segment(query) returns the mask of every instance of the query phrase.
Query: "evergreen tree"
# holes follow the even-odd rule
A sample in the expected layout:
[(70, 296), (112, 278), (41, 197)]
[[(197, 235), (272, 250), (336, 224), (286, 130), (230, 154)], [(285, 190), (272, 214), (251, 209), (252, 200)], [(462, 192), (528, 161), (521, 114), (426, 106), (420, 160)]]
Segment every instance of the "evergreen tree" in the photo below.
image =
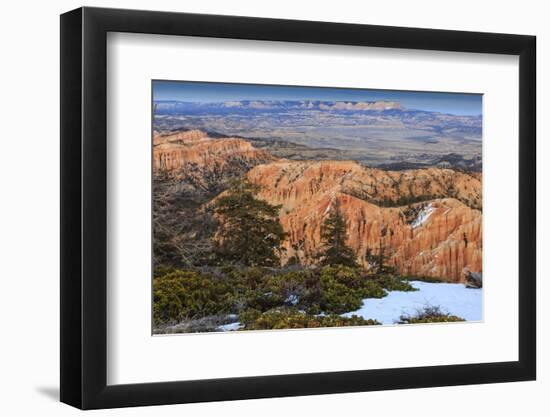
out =
[(380, 231), (379, 245), (376, 254), (369, 248), (367, 248), (366, 255), (366, 259), (369, 265), (376, 274), (393, 274), (395, 271), (395, 267), (386, 264), (390, 257), (389, 250), (384, 244), (385, 237), (387, 236), (388, 232), (393, 236), (393, 232), (384, 225), (382, 225)]
[(342, 265), (352, 267), (357, 267), (356, 256), (352, 248), (346, 245), (347, 234), (345, 220), (341, 213), (338, 203), (336, 203), (329, 216), (325, 221), (321, 230), (321, 239), (324, 245), (324, 249), (320, 254), (321, 265)]
[(247, 266), (278, 266), (280, 262), (281, 243), (285, 239), (286, 235), (279, 221), (278, 216), (280, 206), (274, 206), (255, 197), (259, 190), (259, 187), (245, 180), (235, 181), (226, 194), (217, 199), (214, 210), (222, 219), (222, 223), (218, 233), (217, 253), (221, 261)]

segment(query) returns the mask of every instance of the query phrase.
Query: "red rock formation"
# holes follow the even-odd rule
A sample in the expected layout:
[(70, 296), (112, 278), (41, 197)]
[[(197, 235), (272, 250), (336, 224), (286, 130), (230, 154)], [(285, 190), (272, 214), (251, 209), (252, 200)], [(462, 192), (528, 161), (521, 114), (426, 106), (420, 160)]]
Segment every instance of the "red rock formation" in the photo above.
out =
[(256, 149), (248, 142), (242, 139), (230, 138), (225, 139), (210, 139), (201, 141), (197, 141), (190, 143), (166, 143), (155, 146), (154, 151), (154, 170), (176, 174), (187, 167), (194, 165), (200, 167), (206, 167), (214, 165), (223, 166), (241, 161), (254, 160), (268, 161), (274, 159), (267, 153)]
[(211, 194), (224, 189), (229, 178), (237, 178), (246, 173), (249, 180), (261, 186), (259, 197), (273, 204), (281, 205), (280, 220), (288, 236), (282, 263), (295, 256), (301, 263), (312, 264), (321, 247), (320, 237), (321, 228), (335, 203), (347, 221), (348, 243), (355, 251), (359, 262), (368, 268), (366, 257), (368, 249), (376, 253), (382, 245), (390, 256), (388, 262), (396, 267), (400, 274), (435, 277), (457, 281), (464, 281), (463, 268), (479, 273), (482, 268), (482, 214), (481, 175), (471, 175), (448, 169), (433, 168), (402, 171), (388, 171), (365, 167), (354, 161), (299, 161), (277, 160), (267, 152), (256, 149), (248, 141), (238, 138), (211, 139), (203, 132), (197, 130), (154, 135), (153, 164), (155, 175), (168, 177), (190, 192), (205, 191)]
[(239, 177), (258, 164), (269, 162), (275, 159), (269, 153), (256, 149), (247, 141), (237, 138), (210, 139), (201, 131), (189, 131), (170, 135), (154, 137), (153, 160), (153, 168), (155, 176), (164, 176), (192, 185), (193, 189), (213, 190), (229, 179)]
[(167, 193), (179, 192), (187, 195), (201, 198), (224, 190), (233, 179), (241, 177), (252, 168), (259, 164), (275, 160), (269, 153), (256, 149), (248, 142), (242, 139), (236, 138), (212, 139), (198, 129), (166, 135), (156, 135), (153, 139), (153, 172), (156, 179), (162, 179), (164, 186), (160, 188), (160, 183), (156, 182), (158, 192)]
[[(286, 250), (283, 261), (295, 255), (303, 264), (313, 263), (315, 254), (320, 250), (320, 233), (322, 225), (333, 205), (337, 203), (348, 225), (348, 244), (356, 251), (359, 261), (367, 267), (366, 255), (368, 248), (376, 253), (380, 246), (385, 247), (390, 256), (389, 263), (395, 265), (401, 274), (437, 277), (458, 281), (463, 280), (462, 271), (465, 266), (474, 271), (481, 271), (482, 259), (481, 212), (467, 206), (464, 202), (476, 204), (481, 202), (481, 185), (479, 180), (466, 174), (444, 169), (430, 169), (395, 172), (365, 168), (355, 162), (342, 161), (304, 162), (279, 161), (257, 166), (248, 173), (248, 178), (263, 187), (259, 197), (273, 204), (281, 205), (280, 220), (289, 237), (285, 244)], [(422, 196), (446, 196), (450, 194), (457, 198), (435, 198), (423, 203), (413, 203), (412, 207), (422, 206), (414, 219), (408, 219), (406, 213), (407, 206), (383, 207), (376, 203), (383, 202), (387, 205), (400, 199)]]
[(165, 134), (155, 133), (153, 138), (153, 142), (154, 146), (166, 143), (180, 143), (180, 144), (198, 141), (202, 139), (207, 139), (207, 133), (200, 130), (191, 130), (187, 131), (178, 131), (173, 133)]

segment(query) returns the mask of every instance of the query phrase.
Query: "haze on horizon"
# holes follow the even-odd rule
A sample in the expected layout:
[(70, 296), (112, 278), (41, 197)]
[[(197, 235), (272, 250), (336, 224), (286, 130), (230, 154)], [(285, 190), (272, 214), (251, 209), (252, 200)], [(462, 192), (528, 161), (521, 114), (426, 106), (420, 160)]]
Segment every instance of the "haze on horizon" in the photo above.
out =
[(281, 86), (275, 85), (174, 81), (153, 80), (153, 101), (175, 101), (205, 103), (218, 103), (232, 101), (335, 101), (367, 102), (386, 101), (399, 102), (406, 110), (418, 110), (448, 114), (470, 116), (480, 116), (482, 112), (482, 94), (385, 90), (325, 87)]

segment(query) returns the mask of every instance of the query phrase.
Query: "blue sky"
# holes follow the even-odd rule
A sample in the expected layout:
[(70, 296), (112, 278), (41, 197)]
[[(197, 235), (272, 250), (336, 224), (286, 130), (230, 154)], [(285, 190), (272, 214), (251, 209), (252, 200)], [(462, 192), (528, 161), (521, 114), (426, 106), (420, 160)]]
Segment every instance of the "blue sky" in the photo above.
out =
[(236, 100), (316, 100), (339, 101), (372, 101), (383, 100), (400, 102), (405, 108), (463, 115), (480, 115), (482, 111), (482, 94), (442, 93), (360, 89), (278, 86), (253, 84), (241, 84), (194, 82), (168, 81), (155, 81), (153, 83), (153, 100), (173, 100), (193, 102), (219, 102)]

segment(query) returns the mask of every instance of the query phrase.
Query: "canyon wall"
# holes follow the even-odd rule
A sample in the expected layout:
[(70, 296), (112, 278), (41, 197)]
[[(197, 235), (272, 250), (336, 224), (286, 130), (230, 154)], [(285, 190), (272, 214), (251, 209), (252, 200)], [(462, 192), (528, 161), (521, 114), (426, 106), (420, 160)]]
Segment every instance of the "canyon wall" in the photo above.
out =
[[(445, 169), (427, 169), (395, 172), (366, 168), (355, 162), (345, 161), (300, 162), (290, 161), (278, 161), (268, 164), (257, 166), (248, 173), (249, 180), (262, 186), (259, 197), (273, 204), (281, 205), (280, 220), (288, 235), (283, 256), (284, 260), (294, 257), (304, 264), (312, 264), (321, 247), (321, 227), (332, 209), (337, 206), (346, 221), (348, 234), (348, 244), (356, 252), (359, 262), (367, 266), (366, 256), (369, 249), (376, 254), (382, 246), (389, 257), (388, 263), (394, 265), (401, 274), (442, 278), (455, 281), (463, 281), (463, 268), (473, 271), (482, 271), (482, 242), (481, 211), (471, 207), (481, 203), (481, 184), (479, 180), (467, 174)], [(399, 206), (399, 202), (409, 200), (409, 204)]]
[[(282, 258), (283, 264), (292, 258), (303, 264), (313, 264), (322, 247), (321, 228), (333, 209), (338, 208), (347, 223), (348, 245), (356, 252), (358, 262), (368, 268), (367, 252), (376, 253), (383, 247), (390, 263), (401, 275), (426, 276), (459, 282), (464, 280), (463, 269), (479, 273), (482, 269), (482, 196), (481, 175), (436, 168), (394, 171), (369, 168), (353, 161), (293, 161), (275, 158), (268, 152), (256, 149), (251, 143), (241, 138), (211, 138), (205, 133), (198, 130), (162, 134), (155, 133), (153, 140), (153, 170), (156, 179), (162, 181), (154, 189), (194, 198), (201, 196), (197, 201), (205, 205), (228, 187), (231, 180), (246, 175), (248, 180), (261, 186), (258, 197), (272, 204), (281, 206), (279, 214), (281, 223), (288, 236)], [(185, 210), (185, 216), (193, 215)]]
[(255, 148), (248, 142), (239, 138), (224, 138), (216, 139), (210, 138), (203, 132), (196, 130), (178, 132), (168, 135), (155, 135), (153, 141), (153, 171), (156, 178), (163, 177), (177, 184), (176, 189), (185, 189), (189, 192), (220, 192), (232, 179), (241, 177), (254, 166), (275, 160), (269, 153)]

